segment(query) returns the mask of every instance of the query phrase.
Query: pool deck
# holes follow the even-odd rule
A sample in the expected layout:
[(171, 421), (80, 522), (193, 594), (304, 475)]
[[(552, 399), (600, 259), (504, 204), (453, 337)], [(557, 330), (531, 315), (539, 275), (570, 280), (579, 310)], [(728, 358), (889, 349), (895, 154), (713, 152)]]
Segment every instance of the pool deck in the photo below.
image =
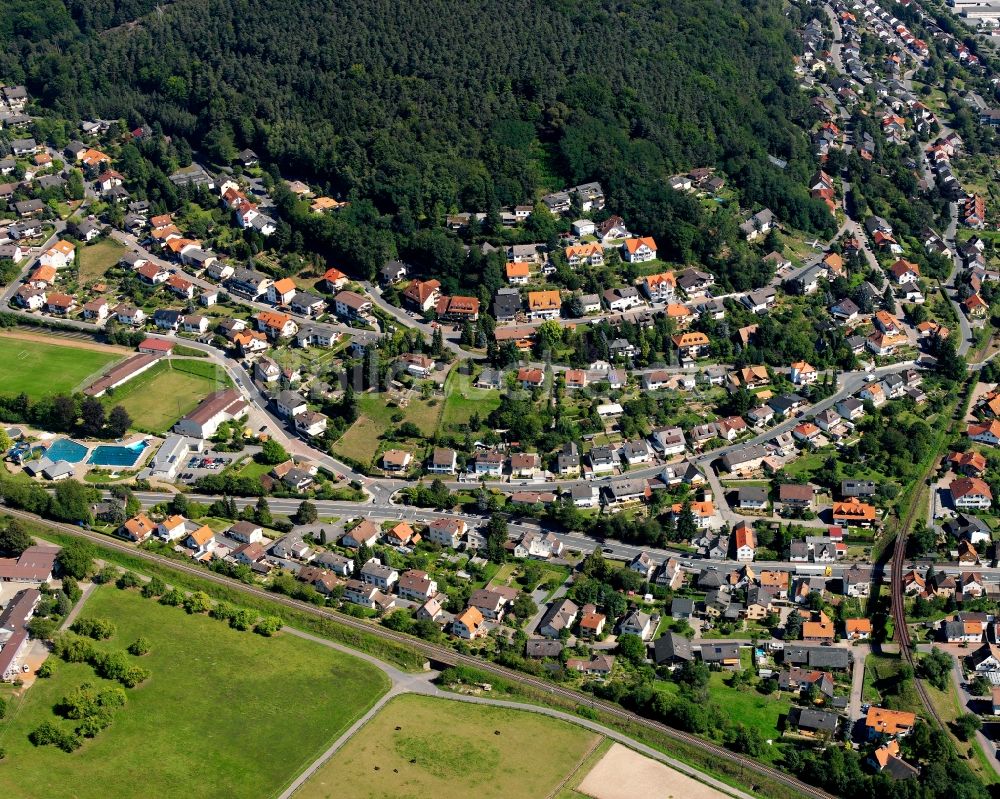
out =
[[(41, 431), (22, 429), (29, 438), (38, 438), (31, 443), (31, 448), (46, 450), (42, 454), (47, 456), (47, 451), (59, 441), (68, 440), (82, 448), (83, 454), (79, 460), (68, 461), (63, 454), (52, 460), (66, 460), (74, 467), (73, 477), (82, 480), (92, 469), (102, 469), (113, 473), (117, 471), (130, 471), (141, 467), (162, 442), (158, 437), (141, 434), (133, 434), (120, 441), (78, 440), (65, 435), (55, 435)], [(100, 447), (127, 450), (144, 442), (146, 446), (135, 453), (135, 457), (128, 463), (96, 463), (91, 460)]]

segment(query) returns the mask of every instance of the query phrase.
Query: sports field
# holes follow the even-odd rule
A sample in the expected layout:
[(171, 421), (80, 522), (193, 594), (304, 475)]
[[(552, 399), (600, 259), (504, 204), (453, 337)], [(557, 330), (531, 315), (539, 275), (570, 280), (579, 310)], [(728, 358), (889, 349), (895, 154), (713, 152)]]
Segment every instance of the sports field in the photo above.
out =
[(209, 362), (170, 359), (162, 362), (106, 395), (103, 400), (106, 406), (122, 405), (129, 413), (137, 429), (162, 436), (175, 422), (195, 408), (208, 394), (229, 386), (231, 382), (221, 369)]
[(53, 704), (84, 682), (105, 686), (89, 665), (58, 662), (53, 678), (36, 680), (20, 703), (12, 699), (0, 727), (0, 744), (7, 752), (0, 764), (0, 795), (28, 799), (102, 799), (121, 797), (260, 799), (277, 795), (389, 688), (384, 674), (368, 664), (319, 644), (281, 633), (272, 639), (233, 630), (222, 622), (143, 598), (137, 593), (102, 585), (86, 602), (81, 616), (111, 619), (118, 628), (115, 637), (97, 645), (112, 650), (122, 650), (141, 635), (150, 641), (152, 650), (138, 661), (153, 674), (137, 689), (127, 690), (127, 703), (115, 716), (110, 726), (69, 755), (52, 746), (33, 747), (26, 735), (45, 720), (72, 728), (73, 723), (54, 716)]
[(404, 799), (430, 797), (437, 799), (511, 799), (543, 799), (558, 790), (601, 741), (601, 736), (574, 725), (528, 712), (414, 695), (403, 695), (392, 700), (312, 777), (296, 794), (296, 799)]
[(84, 385), (90, 377), (95, 376), (111, 363), (120, 359), (122, 354), (111, 349), (106, 350), (97, 346), (84, 348), (73, 346), (69, 343), (60, 344), (58, 338), (52, 337), (51, 341), (41, 341), (39, 336), (21, 338), (14, 334), (0, 334), (0, 393), (7, 395), (16, 395), (23, 392), (33, 399), (76, 390)]

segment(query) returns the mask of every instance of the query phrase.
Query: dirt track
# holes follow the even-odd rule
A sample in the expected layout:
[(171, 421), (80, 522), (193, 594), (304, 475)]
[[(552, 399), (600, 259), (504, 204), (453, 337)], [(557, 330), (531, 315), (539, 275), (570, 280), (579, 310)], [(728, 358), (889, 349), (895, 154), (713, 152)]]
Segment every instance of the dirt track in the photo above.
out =
[(126, 353), (133, 352), (130, 349), (115, 345), (106, 345), (91, 340), (66, 337), (26, 331), (18, 329), (8, 329), (0, 332), (0, 337), (69, 347), (94, 351)]
[(657, 762), (619, 744), (615, 743), (587, 775), (576, 790), (594, 799), (634, 799), (638, 796), (653, 797), (660, 799), (727, 799), (727, 795), (687, 776), (663, 764)]

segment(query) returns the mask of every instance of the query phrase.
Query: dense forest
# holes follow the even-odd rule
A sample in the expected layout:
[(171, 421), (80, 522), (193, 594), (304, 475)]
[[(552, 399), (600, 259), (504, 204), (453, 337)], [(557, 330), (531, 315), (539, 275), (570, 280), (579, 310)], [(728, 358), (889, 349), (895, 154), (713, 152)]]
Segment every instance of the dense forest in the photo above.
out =
[[(796, 88), (791, 70), (795, 38), (777, 0), (570, 0), (546, 3), (535, 0), (417, 0), (404, 4), (370, 0), (185, 0), (154, 9), (152, 0), (2, 0), (0, 69), (6, 78), (25, 81), (34, 97), (68, 117), (123, 117), (131, 124), (152, 123), (223, 160), (248, 145), (289, 174), (312, 178), (337, 195), (368, 197), (406, 233), (455, 209), (478, 210), (531, 200), (539, 191), (590, 180), (602, 180), (614, 208), (644, 216), (632, 195), (633, 188), (695, 165), (718, 165), (735, 178), (747, 201), (766, 205), (795, 226), (818, 230), (829, 224), (821, 205), (809, 199), (803, 184), (814, 165), (798, 123), (809, 124), (811, 109)], [(769, 163), (767, 154), (789, 161), (784, 171)]]

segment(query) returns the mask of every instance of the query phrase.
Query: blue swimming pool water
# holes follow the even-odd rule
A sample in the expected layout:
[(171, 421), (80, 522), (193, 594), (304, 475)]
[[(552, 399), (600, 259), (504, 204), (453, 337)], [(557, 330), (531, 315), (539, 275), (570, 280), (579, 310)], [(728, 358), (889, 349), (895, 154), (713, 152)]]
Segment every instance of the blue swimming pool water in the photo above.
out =
[(128, 446), (112, 445), (101, 445), (95, 448), (88, 462), (93, 465), (131, 467), (136, 463), (147, 446), (144, 440)]
[(83, 461), (86, 457), (89, 451), (87, 447), (77, 442), (70, 439), (59, 439), (49, 446), (45, 453), (48, 458), (53, 461), (63, 460), (74, 464)]

